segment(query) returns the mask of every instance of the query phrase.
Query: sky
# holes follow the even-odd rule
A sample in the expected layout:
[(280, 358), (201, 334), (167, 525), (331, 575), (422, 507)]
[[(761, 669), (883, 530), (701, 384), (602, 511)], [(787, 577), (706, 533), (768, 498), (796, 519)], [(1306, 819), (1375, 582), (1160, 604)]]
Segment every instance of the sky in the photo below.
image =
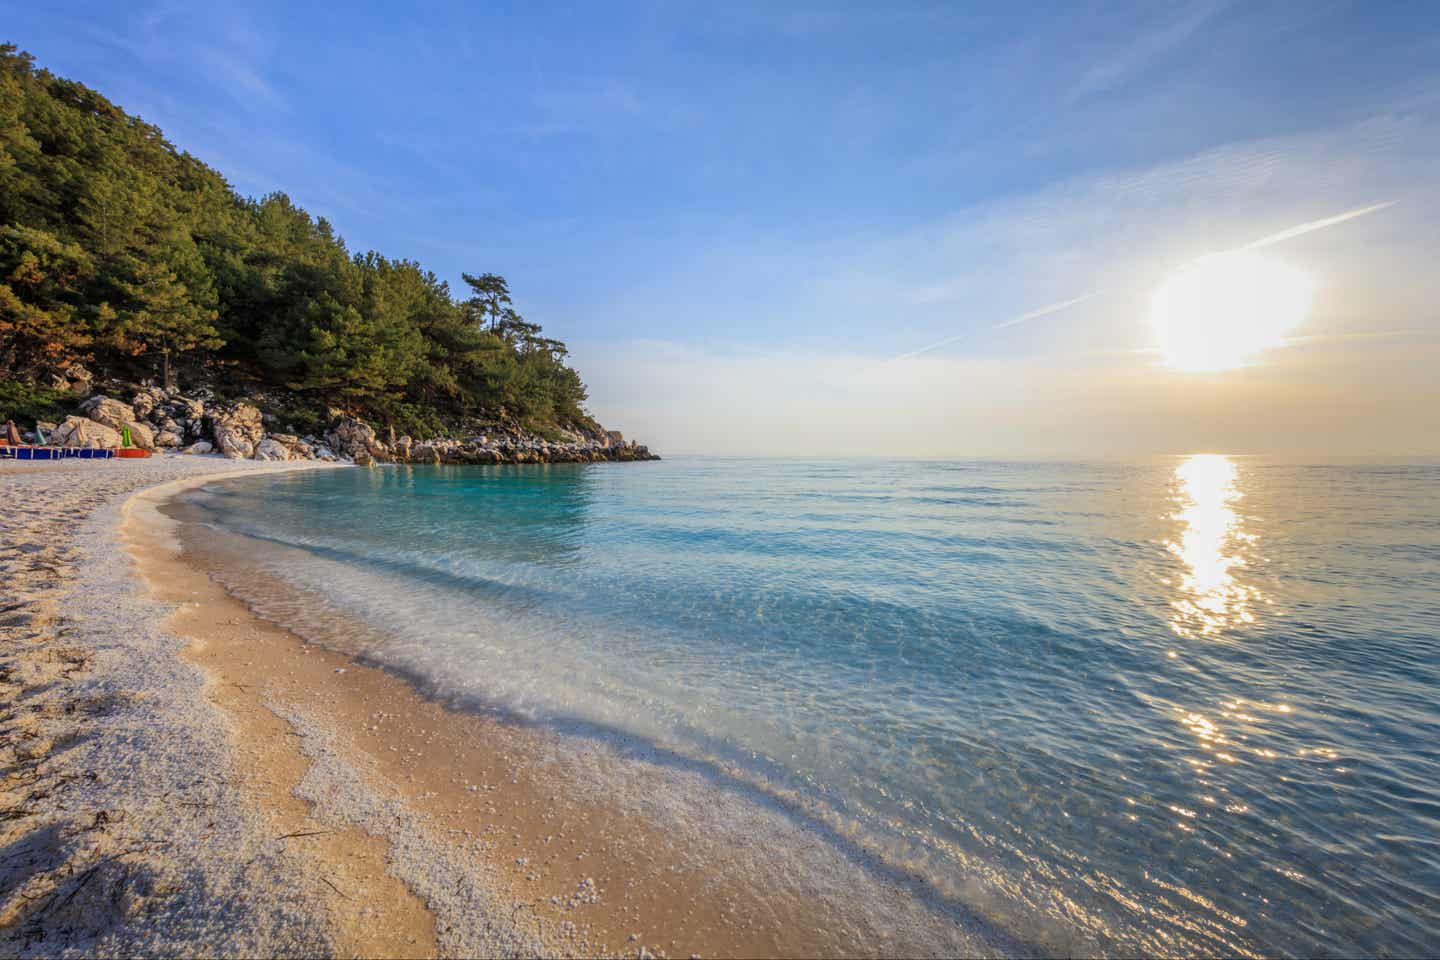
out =
[[(1440, 454), (1440, 6), (1393, 2), (869, 3), (360, 4), (0, 3), (3, 37), (153, 123), (251, 196), (280, 190), (335, 225), (353, 249), (416, 259), (458, 287), (461, 270), (506, 275), (521, 312), (570, 345), (599, 419), (665, 454), (959, 456), (1116, 456), (1203, 451), (1311, 456)], [(1382, 209), (1277, 241), (1264, 250), (1314, 279), (1311, 308), (1283, 341), (1234, 369), (1193, 373), (1165, 366), (1150, 319), (1154, 291), (1194, 260), (1382, 203)]]

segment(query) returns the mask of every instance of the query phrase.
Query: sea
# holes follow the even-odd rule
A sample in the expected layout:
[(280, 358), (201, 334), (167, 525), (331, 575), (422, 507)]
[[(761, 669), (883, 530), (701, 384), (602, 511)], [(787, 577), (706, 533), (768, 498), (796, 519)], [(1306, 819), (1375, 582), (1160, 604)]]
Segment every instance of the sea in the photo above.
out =
[[(1043, 953), (1424, 957), (1440, 950), (1440, 461), (1307, 462), (1209, 453), (1126, 462), (671, 459), (653, 463), (471, 467), (389, 466), (224, 480), (187, 495), (202, 521), (246, 539), (250, 563), (289, 584), (287, 598), (246, 597), (264, 616), (407, 676), (425, 693), (532, 724), (640, 741), (711, 773), (716, 789), (765, 794), (891, 869), (920, 879), (933, 903), (992, 922)], [(333, 624), (366, 623), (363, 639)]]

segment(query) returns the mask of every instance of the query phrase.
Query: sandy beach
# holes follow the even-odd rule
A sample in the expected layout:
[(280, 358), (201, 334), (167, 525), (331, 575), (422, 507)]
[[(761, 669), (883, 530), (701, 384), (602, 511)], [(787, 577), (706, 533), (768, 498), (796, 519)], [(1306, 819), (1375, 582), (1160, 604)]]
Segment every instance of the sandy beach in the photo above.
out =
[(240, 539), (187, 521), (176, 493), (226, 476), (298, 467), (176, 456), (135, 463), (31, 464), (4, 468), (5, 524), (7, 736), (4, 837), (0, 839), (0, 918), (8, 954), (172, 954), (406, 956), (753, 956), (994, 954), (1023, 951), (992, 930), (931, 904), (901, 876), (887, 873), (783, 807), (715, 787), (712, 778), (636, 747), (582, 740), (424, 698), (405, 679), (295, 635), (257, 616), (218, 584), (217, 577), (247, 576)]

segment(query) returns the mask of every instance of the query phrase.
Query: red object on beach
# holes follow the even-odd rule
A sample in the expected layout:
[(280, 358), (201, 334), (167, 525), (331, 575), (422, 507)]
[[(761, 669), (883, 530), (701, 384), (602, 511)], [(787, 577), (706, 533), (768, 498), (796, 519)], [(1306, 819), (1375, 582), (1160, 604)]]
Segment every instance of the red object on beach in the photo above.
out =
[(152, 455), (150, 451), (138, 448), (128, 447), (116, 449), (116, 456), (123, 458), (147, 458)]

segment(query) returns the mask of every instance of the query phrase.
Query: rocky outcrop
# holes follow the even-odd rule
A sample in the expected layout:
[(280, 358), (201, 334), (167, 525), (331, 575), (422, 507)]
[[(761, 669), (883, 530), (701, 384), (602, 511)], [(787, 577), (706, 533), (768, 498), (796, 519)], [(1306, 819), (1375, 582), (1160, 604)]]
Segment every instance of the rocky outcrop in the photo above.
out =
[(121, 430), (129, 429), (134, 445), (197, 454), (218, 452), (231, 459), (348, 461), (363, 464), (389, 461), (420, 464), (510, 464), (658, 460), (645, 446), (624, 439), (620, 431), (605, 431), (597, 426), (581, 431), (558, 431), (542, 438), (512, 423), (474, 419), (452, 427), (460, 435), (422, 440), (388, 429), (386, 443), (369, 423), (336, 410), (324, 437), (266, 431), (262, 411), (249, 401), (218, 403), (203, 389), (190, 396), (151, 385), (137, 388), (129, 405), (106, 395), (93, 395), (81, 406), (87, 416), (74, 416), (45, 433), (51, 442), (71, 445), (115, 447), (122, 446)]
[(155, 436), (155, 448), (168, 448), (181, 446), (184, 442), (184, 428), (171, 419), (159, 424), (159, 431)]
[(136, 415), (141, 418), (149, 418), (152, 412), (159, 406), (166, 403), (169, 399), (169, 394), (159, 387), (152, 386), (143, 388), (137, 392), (130, 403)]
[(198, 399), (177, 397), (170, 406), (176, 411), (175, 415), (198, 421), (203, 419), (205, 412), (204, 403)]
[(253, 459), (267, 461), (287, 461), (291, 459), (290, 449), (272, 437), (265, 437), (258, 442), (254, 448)]
[(358, 462), (363, 458), (383, 461), (388, 459), (388, 448), (378, 438), (373, 428), (363, 421), (351, 416), (341, 415), (336, 417), (331, 427), (325, 434), (325, 439), (329, 447), (342, 457), (348, 457)]
[(80, 396), (87, 396), (93, 391), (93, 374), (86, 368), (78, 363), (70, 363), (66, 367), (52, 371), (48, 378), (49, 386), (55, 389), (74, 393)]
[(118, 433), (128, 428), (131, 434), (131, 439), (134, 446), (148, 450), (154, 449), (154, 431), (147, 425), (141, 422), (132, 406), (103, 395), (96, 395), (85, 401), (81, 406), (81, 411), (91, 420), (110, 428)]
[(209, 412), (212, 433), (216, 447), (225, 456), (231, 459), (251, 459), (254, 455), (256, 446), (264, 436), (261, 413), (251, 404), (240, 402), (227, 407), (212, 408)]
[(125, 425), (130, 430), (131, 441), (134, 446), (147, 450), (154, 450), (156, 446), (154, 428), (143, 422), (133, 421)]
[(659, 460), (645, 446), (622, 440), (615, 440), (604, 432), (597, 437), (572, 433), (559, 440), (549, 440), (516, 431), (503, 434), (480, 434), (467, 439), (442, 438), (411, 445), (407, 462), (424, 463), (476, 464), (507, 464)]
[(49, 434), (51, 444), (68, 447), (99, 448), (113, 449), (122, 446), (122, 438), (119, 432), (106, 425), (84, 417), (70, 415)]
[(123, 426), (136, 420), (136, 416), (133, 407), (103, 395), (95, 395), (80, 405), (81, 412), (88, 418), (118, 431)]

